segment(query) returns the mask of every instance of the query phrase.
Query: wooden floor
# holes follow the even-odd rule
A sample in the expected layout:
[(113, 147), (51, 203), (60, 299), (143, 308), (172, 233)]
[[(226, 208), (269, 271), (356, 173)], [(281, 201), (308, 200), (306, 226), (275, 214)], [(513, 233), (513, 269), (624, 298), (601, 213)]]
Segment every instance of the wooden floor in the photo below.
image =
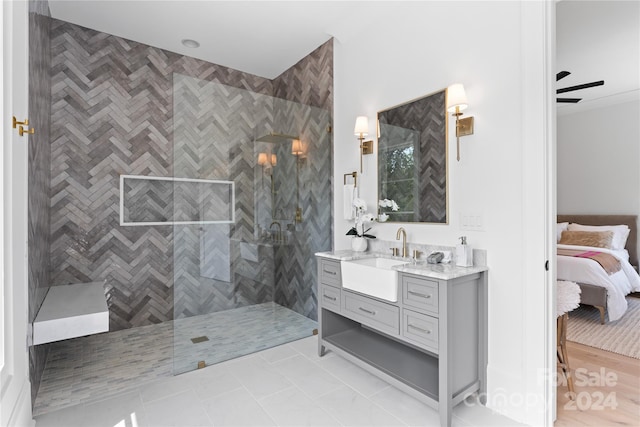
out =
[(576, 399), (572, 402), (568, 396), (568, 390), (563, 376), (559, 373), (557, 395), (557, 419), (554, 427), (577, 426), (632, 426), (636, 427), (640, 426), (640, 360), (620, 355), (573, 342), (567, 341), (568, 356), (574, 380), (576, 395)]

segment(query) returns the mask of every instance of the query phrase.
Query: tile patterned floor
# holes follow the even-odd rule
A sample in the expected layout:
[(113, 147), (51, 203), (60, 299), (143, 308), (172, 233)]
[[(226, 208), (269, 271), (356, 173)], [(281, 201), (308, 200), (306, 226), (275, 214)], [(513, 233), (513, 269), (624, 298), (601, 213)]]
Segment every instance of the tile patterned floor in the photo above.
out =
[[(210, 365), (272, 347), (312, 335), (317, 326), (317, 322), (289, 309), (272, 302), (269, 302), (206, 315), (198, 316), (174, 321), (174, 373), (184, 373), (196, 368), (198, 361), (204, 360)], [(207, 336), (210, 340), (194, 345), (191, 341), (192, 337)]]
[[(196, 368), (198, 361), (203, 360), (209, 365), (262, 350), (311, 335), (317, 326), (316, 322), (274, 303), (265, 303), (171, 322), (67, 340), (52, 344), (34, 406), (34, 415), (39, 415), (74, 405), (85, 404), (136, 390), (141, 384), (172, 377), (174, 373), (182, 373)], [(205, 334), (210, 340), (194, 345), (190, 339)]]
[[(322, 358), (317, 357), (317, 337), (313, 336), (181, 375), (159, 379), (153, 382), (139, 385), (130, 391), (98, 402), (82, 404), (36, 417), (36, 427), (152, 427), (177, 426), (440, 426), (437, 412), (344, 359), (329, 352)], [(460, 404), (454, 409), (453, 426), (513, 426), (518, 424), (471, 401)]]

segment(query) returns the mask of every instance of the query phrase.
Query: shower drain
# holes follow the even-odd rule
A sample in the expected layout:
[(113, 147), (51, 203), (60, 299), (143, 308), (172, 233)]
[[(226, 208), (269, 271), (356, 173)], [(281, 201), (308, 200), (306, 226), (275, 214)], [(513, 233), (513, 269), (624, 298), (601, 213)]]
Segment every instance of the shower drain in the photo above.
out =
[(209, 340), (210, 339), (206, 336), (201, 336), (199, 337), (191, 338), (192, 343), (196, 344), (199, 343), (204, 342)]

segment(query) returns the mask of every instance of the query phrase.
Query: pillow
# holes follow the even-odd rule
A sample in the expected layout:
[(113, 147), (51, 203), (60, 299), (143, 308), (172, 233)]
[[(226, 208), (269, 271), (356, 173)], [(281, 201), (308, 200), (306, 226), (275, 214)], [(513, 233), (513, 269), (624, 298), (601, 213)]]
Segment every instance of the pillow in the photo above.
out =
[(561, 237), (562, 232), (566, 230), (569, 224), (568, 222), (564, 222), (560, 223), (557, 223), (557, 230), (556, 228), (557, 234), (557, 242), (559, 242)]
[(562, 232), (560, 241), (557, 243), (561, 244), (581, 246), (596, 247), (610, 249), (614, 235), (613, 231), (601, 231), (597, 232), (593, 231), (572, 231), (568, 230)]
[(629, 235), (630, 231), (627, 225), (599, 226), (591, 226), (572, 223), (568, 225), (568, 231), (591, 231), (595, 232), (606, 231), (612, 231), (614, 234), (611, 249), (616, 250), (621, 250), (625, 248), (626, 242)]

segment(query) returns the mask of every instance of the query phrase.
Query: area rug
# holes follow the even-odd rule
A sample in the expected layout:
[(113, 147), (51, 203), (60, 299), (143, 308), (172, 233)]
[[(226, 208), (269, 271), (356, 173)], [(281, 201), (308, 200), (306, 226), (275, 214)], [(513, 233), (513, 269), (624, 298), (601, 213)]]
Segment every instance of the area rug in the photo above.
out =
[(640, 298), (634, 297), (627, 297), (628, 308), (625, 314), (617, 321), (607, 321), (604, 325), (600, 325), (600, 316), (597, 308), (589, 306), (582, 306), (570, 312), (567, 330), (567, 340), (634, 358), (640, 359)]

